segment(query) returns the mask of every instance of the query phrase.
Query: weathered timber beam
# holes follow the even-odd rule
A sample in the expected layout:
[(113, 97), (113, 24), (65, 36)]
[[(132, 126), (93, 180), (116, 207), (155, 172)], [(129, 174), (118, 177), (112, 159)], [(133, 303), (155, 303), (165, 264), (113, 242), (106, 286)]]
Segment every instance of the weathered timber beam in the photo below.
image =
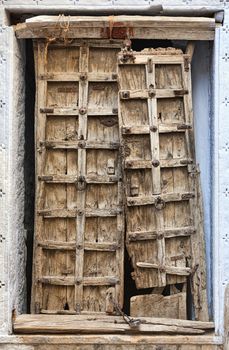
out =
[(162, 270), (168, 274), (175, 275), (183, 276), (187, 276), (190, 275), (191, 271), (191, 268), (185, 267), (181, 267), (167, 266), (159, 266), (161, 265), (145, 262), (138, 262), (137, 261), (136, 266), (140, 268), (153, 269), (157, 269)]
[(94, 320), (89, 320), (83, 321), (77, 318), (79, 316), (63, 315), (25, 315), (16, 317), (14, 324), (14, 332), (17, 333), (74, 333), (78, 334), (83, 333), (125, 333), (147, 333), (154, 334), (158, 333), (177, 334), (205, 334), (204, 330), (191, 327), (186, 327), (174, 325), (153, 324), (142, 323), (139, 327), (131, 328), (127, 323), (111, 323), (106, 321)]
[[(78, 116), (79, 114), (79, 109), (76, 105), (76, 107), (69, 107), (71, 108), (63, 107), (58, 107), (60, 108), (52, 107), (44, 107), (40, 109), (40, 112), (48, 115), (57, 116), (67, 116), (65, 117), (73, 116)], [(88, 108), (87, 113), (88, 116), (110, 116), (117, 115), (119, 110), (115, 107), (108, 108), (104, 107), (105, 108), (101, 107), (97, 106), (99, 107)]]
[(91, 82), (116, 82), (117, 80), (117, 75), (114, 71), (114, 73), (92, 72), (87, 73), (79, 73), (71, 72), (73, 73), (59, 72), (54, 72), (56, 73), (51, 73), (44, 75), (42, 75), (38, 76), (38, 79), (43, 80), (49, 81), (66, 82), (78, 82), (81, 80), (87, 80)]
[(146, 89), (144, 90), (141, 89), (137, 90), (124, 90), (119, 92), (121, 100), (134, 99), (139, 99), (158, 98), (172, 98), (178, 96), (182, 96), (188, 94), (188, 90), (180, 89), (175, 89), (177, 90), (171, 89)]
[(82, 215), (84, 212), (86, 217), (110, 217), (115, 216), (121, 213), (122, 212), (122, 208), (118, 208), (116, 209), (85, 209), (84, 211), (80, 211), (76, 209), (70, 210), (72, 209), (50, 209), (38, 210), (38, 215), (40, 215), (44, 217), (45, 218), (74, 218), (78, 215)]
[[(37, 244), (44, 249), (51, 250), (75, 250), (76, 248), (76, 242), (63, 242), (47, 240), (42, 242), (38, 242)], [(89, 242), (85, 242), (83, 248), (84, 250), (91, 251), (116, 251), (119, 247), (119, 245), (115, 243), (105, 243)]]
[(119, 143), (117, 142), (106, 142), (88, 141), (40, 141), (40, 145), (45, 147), (48, 149), (83, 149), (81, 148), (90, 149), (118, 149), (119, 147)]
[[(189, 130), (193, 127), (189, 124), (176, 123), (172, 123), (170, 124), (159, 124), (159, 133), (163, 133), (180, 132), (186, 132), (184, 131)], [(145, 134), (149, 134), (151, 130), (152, 133), (153, 132), (157, 130), (149, 127), (151, 126), (147, 125), (145, 125), (129, 126), (125, 125), (127, 126), (122, 127), (122, 133), (126, 135), (133, 134), (140, 134), (138, 135)]]
[[(70, 38), (118, 38), (125, 38), (128, 33), (130, 38), (159, 39), (207, 40), (214, 40), (215, 18), (193, 17), (176, 17), (154, 16), (112, 16), (112, 22), (108, 16), (95, 17), (91, 16), (72, 16), (60, 18), (59, 16), (38, 16), (27, 20), (25, 23), (15, 26), (15, 31), (18, 38), (42, 38), (64, 36)], [(61, 22), (68, 23), (68, 33), (61, 31)], [(124, 28), (124, 33), (118, 29)]]
[[(38, 175), (38, 180), (47, 182), (48, 183), (70, 183), (77, 184), (77, 181), (80, 180), (77, 176), (73, 175)], [(118, 176), (113, 175), (107, 176), (88, 174), (85, 178), (85, 183), (92, 184), (110, 184), (118, 182)]]
[(159, 202), (173, 202), (185, 200), (189, 200), (189, 199), (194, 197), (194, 193), (192, 192), (181, 192), (177, 193), (173, 193), (161, 194), (160, 196), (154, 195), (150, 196), (132, 197), (127, 197), (127, 205), (129, 206), (148, 205), (154, 204), (156, 205), (161, 203)]
[(38, 279), (39, 283), (57, 285), (69, 286), (77, 284), (81, 284), (87, 286), (101, 286), (106, 285), (104, 286), (110, 285), (114, 285), (118, 283), (120, 283), (119, 282), (118, 278), (110, 276), (100, 277), (84, 277), (81, 279), (76, 279), (75, 277), (67, 276), (44, 276)]
[[(173, 158), (171, 159), (161, 159), (160, 162), (160, 167), (163, 168), (181, 167), (186, 166), (193, 163), (193, 161), (192, 159), (184, 158)], [(130, 169), (143, 169), (147, 168), (148, 169), (152, 168), (152, 161), (150, 160), (140, 160), (130, 159), (132, 160), (125, 161), (125, 168)]]
[(152, 240), (161, 238), (162, 234), (165, 238), (181, 237), (185, 237), (195, 233), (196, 231), (197, 230), (193, 227), (189, 226), (185, 227), (175, 228), (170, 229), (158, 230), (147, 231), (143, 231), (127, 232), (127, 240), (130, 242), (145, 240)]

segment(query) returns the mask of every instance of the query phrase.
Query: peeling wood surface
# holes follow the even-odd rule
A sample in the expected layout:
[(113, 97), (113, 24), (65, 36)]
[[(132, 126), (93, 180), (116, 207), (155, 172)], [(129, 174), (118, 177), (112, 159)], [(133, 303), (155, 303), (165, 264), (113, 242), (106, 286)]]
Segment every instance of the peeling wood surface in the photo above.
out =
[(102, 16), (98, 17), (88, 16), (38, 16), (27, 20), (26, 22), (15, 26), (16, 34), (18, 38), (54, 38), (59, 37), (66, 38), (108, 38), (125, 39), (125, 37), (143, 39), (171, 39), (194, 40), (214, 40), (215, 22), (214, 18), (194, 17), (178, 17), (156, 16)]
[[(163, 345), (160, 344), (156, 345), (125, 345), (121, 346), (111, 345), (100, 345), (99, 348), (101, 350), (154, 350), (207, 350), (222, 350), (222, 347), (213, 345), (180, 345), (179, 346), (173, 345)], [(91, 346), (85, 345), (77, 347), (75, 346), (67, 345), (65, 350), (98, 350), (98, 346), (94, 345)], [(57, 347), (55, 345), (54, 347), (50, 345), (46, 346), (45, 344), (45, 347), (41, 345), (42, 346), (36, 346), (35, 345), (34, 350), (62, 350), (61, 345)]]
[[(129, 60), (125, 58), (124, 52), (119, 55), (119, 82), (120, 86), (119, 103), (120, 138), (122, 147), (123, 167), (125, 187), (126, 239), (127, 248), (134, 270), (132, 276), (138, 289), (143, 288), (161, 287), (178, 283), (186, 283), (187, 277), (191, 280), (196, 320), (208, 320), (206, 290), (205, 253), (202, 206), (198, 175), (198, 171), (195, 165), (195, 158), (193, 136), (193, 129), (190, 73), (190, 58), (179, 50), (171, 49), (162, 49), (163, 55), (160, 56), (160, 50), (145, 49), (141, 53), (135, 52)], [(190, 126), (182, 128), (182, 132), (173, 131), (162, 133), (161, 129), (165, 129), (168, 122), (168, 126), (179, 123)], [(192, 227), (193, 231), (189, 235), (180, 236), (179, 232), (184, 227)], [(149, 131), (142, 134), (134, 132), (135, 128), (143, 129), (147, 127)], [(168, 239), (165, 232), (174, 228), (174, 235)], [(186, 91), (177, 95), (175, 91)], [(152, 232), (156, 232), (153, 239)]]
[(154, 317), (164, 317), (182, 319), (187, 319), (186, 304), (186, 292), (181, 292), (183, 293), (179, 293), (172, 295), (168, 296), (164, 296), (159, 294), (149, 294), (144, 295), (134, 296), (130, 299), (130, 315), (133, 317), (145, 316)]
[[(207, 335), (189, 336), (189, 335), (105, 335), (98, 334), (96, 335), (13, 335), (9, 336), (1, 336), (1, 344), (27, 344), (27, 345), (43, 346), (43, 348), (48, 349), (48, 346), (51, 346), (51, 348), (53, 350), (53, 346), (65, 346), (71, 348), (70, 346), (75, 346), (77, 350), (77, 346), (87, 346), (90, 349), (90, 346), (94, 346), (97, 349), (100, 347), (103, 349), (104, 346), (107, 346), (109, 350), (109, 346), (114, 346), (118, 349), (125, 346), (132, 346), (134, 350), (135, 346), (137, 350), (141, 349), (141, 347), (148, 346), (150, 350), (154, 345), (165, 346), (166, 345), (171, 347), (173, 345), (177, 346), (177, 350), (179, 350), (179, 346), (184, 345), (186, 346), (186, 350), (190, 349), (188, 347), (194, 347), (195, 344), (197, 349), (199, 350), (199, 348), (202, 350), (203, 349), (222, 349), (223, 340), (222, 337), (214, 335), (213, 333)], [(200, 345), (204, 347), (201, 349)]]
[(213, 327), (213, 323), (204, 323), (192, 321), (165, 319), (148, 318), (144, 317), (140, 318), (141, 322), (139, 327), (131, 327), (120, 317), (107, 317), (109, 316), (102, 317), (94, 315), (89, 316), (57, 315), (21, 315), (16, 317), (14, 324), (14, 329), (15, 333), (74, 333), (78, 334), (83, 333), (133, 333), (131, 334), (140, 333), (166, 333), (168, 334), (172, 333), (177, 334), (203, 334)]
[[(35, 52), (37, 64), (36, 166), (36, 227), (34, 249), (32, 313), (53, 312), (105, 312), (106, 291), (112, 286), (114, 287), (114, 297), (122, 306), (123, 300), (123, 262), (124, 236), (122, 198), (122, 184), (120, 180), (119, 139), (117, 109), (118, 96), (117, 77), (117, 54), (119, 50), (117, 44), (91, 43), (82, 42), (75, 46), (67, 46), (49, 45), (39, 41)], [(114, 76), (112, 80), (106, 78)]]

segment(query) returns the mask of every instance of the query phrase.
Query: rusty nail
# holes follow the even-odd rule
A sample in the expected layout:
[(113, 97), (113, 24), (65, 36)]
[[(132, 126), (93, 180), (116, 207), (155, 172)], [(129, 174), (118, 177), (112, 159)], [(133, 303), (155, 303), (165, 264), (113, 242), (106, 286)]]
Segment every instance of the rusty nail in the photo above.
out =
[(81, 115), (86, 114), (87, 109), (85, 107), (81, 107), (79, 110), (79, 112)]
[(156, 94), (154, 90), (150, 90), (149, 89), (148, 94), (150, 98), (155, 97)]
[(85, 81), (87, 79), (87, 75), (88, 74), (84, 73), (80, 75), (80, 80)]
[(150, 131), (155, 132), (159, 129), (157, 127), (153, 125), (153, 126), (150, 127)]
[(78, 144), (79, 149), (80, 148), (84, 148), (86, 144), (85, 141), (79, 141)]
[(129, 91), (123, 91), (121, 95), (123, 99), (127, 99), (131, 96), (130, 95)]
[(124, 130), (125, 133), (130, 133), (131, 132), (131, 128), (129, 127), (125, 127)]
[(155, 167), (158, 167), (160, 164), (159, 160), (156, 160), (156, 159), (152, 161), (152, 165)]

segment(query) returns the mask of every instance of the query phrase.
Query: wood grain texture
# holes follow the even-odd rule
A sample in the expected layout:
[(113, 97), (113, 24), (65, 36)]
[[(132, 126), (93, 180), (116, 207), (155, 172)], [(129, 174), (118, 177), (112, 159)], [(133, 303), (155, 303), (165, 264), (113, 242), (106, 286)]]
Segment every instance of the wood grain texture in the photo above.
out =
[(65, 313), (98, 312), (105, 313), (106, 292), (113, 285), (115, 292), (114, 298), (122, 305), (123, 301), (123, 267), (124, 233), (122, 203), (122, 183), (120, 179), (119, 141), (117, 107), (117, 60), (118, 44), (101, 45), (81, 41), (76, 45), (71, 46), (37, 43), (37, 96), (36, 135), (37, 144), (36, 163), (36, 223), (33, 278), (32, 312), (53, 313), (61, 312)]
[[(190, 75), (190, 57), (175, 49), (167, 49), (149, 50), (145, 49), (141, 52), (133, 52), (134, 60), (125, 64), (121, 53), (119, 57), (119, 82), (120, 86), (119, 101), (119, 117), (125, 184), (126, 221), (127, 225), (126, 240), (127, 249), (134, 269), (132, 276), (138, 289), (143, 288), (158, 287), (180, 283), (186, 284), (187, 277), (191, 278), (193, 289), (194, 307), (196, 311), (196, 319), (208, 320), (205, 281), (206, 277), (204, 253), (205, 247), (203, 237), (202, 206), (198, 183), (193, 178), (190, 172), (191, 168), (195, 169), (195, 154), (193, 145), (192, 110)], [(182, 227), (187, 226), (193, 226), (195, 232), (187, 236), (180, 236)], [(166, 233), (170, 229), (174, 230), (174, 237), (166, 238)], [(194, 269), (197, 253), (200, 258), (200, 264)], [(200, 249), (201, 253), (194, 252), (194, 245)], [(183, 125), (178, 131), (174, 127), (178, 124)], [(201, 277), (201, 282), (198, 286), (198, 273)], [(155, 237), (152, 232), (157, 232)]]
[(170, 296), (165, 296), (158, 294), (141, 295), (132, 297), (130, 301), (130, 315), (133, 317), (145, 316), (154, 317), (163, 317), (183, 319), (187, 319), (186, 304), (186, 293), (178, 293)]
[[(107, 16), (100, 16), (96, 17), (90, 16), (61, 16), (37, 16), (27, 20), (23, 23), (19, 24), (14, 27), (18, 38), (44, 38), (51, 37), (55, 38), (59, 37), (64, 38), (77, 38), (124, 39), (128, 36), (129, 38), (148, 39), (161, 39), (202, 40), (214, 40), (215, 22), (214, 18), (194, 17), (181, 17), (157, 16), (112, 16), (112, 20)], [(68, 30), (65, 29), (67, 25)]]
[[(115, 333), (119, 334), (126, 333), (134, 334), (149, 333), (157, 333), (191, 334), (204, 334), (213, 325), (210, 323), (202, 322), (202, 327), (200, 322), (170, 319), (165, 319), (161, 321), (159, 319), (147, 317), (140, 318), (140, 325), (137, 327), (131, 327), (124, 321), (122, 317), (117, 317), (107, 316), (103, 317), (94, 315), (86, 316), (82, 315), (21, 315), (16, 317), (14, 324), (14, 331), (17, 333), (63, 333), (61, 334), (70, 333), (80, 334), (83, 333)], [(197, 328), (194, 327), (196, 323)]]

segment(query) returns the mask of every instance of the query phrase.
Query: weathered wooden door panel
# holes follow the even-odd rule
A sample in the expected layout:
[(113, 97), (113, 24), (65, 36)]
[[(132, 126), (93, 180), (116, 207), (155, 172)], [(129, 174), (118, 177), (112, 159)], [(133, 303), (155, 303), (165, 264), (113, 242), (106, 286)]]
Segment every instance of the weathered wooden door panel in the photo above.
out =
[(37, 63), (37, 71), (36, 164), (37, 181), (36, 188), (36, 226), (34, 252), (32, 312), (61, 312), (66, 313), (95, 312), (106, 312), (107, 293), (111, 293), (121, 306), (123, 302), (123, 260), (124, 238), (122, 192), (120, 165), (118, 117), (117, 54), (120, 44), (99, 44), (95, 42), (73, 43), (67, 47), (60, 44), (48, 45), (38, 41), (36, 53)]
[[(198, 176), (194, 158), (191, 104), (191, 94), (189, 58), (179, 50), (171, 49), (152, 50), (148, 49), (127, 56), (125, 50), (119, 55), (119, 112), (120, 134), (122, 144), (123, 168), (125, 181), (126, 207), (126, 231), (127, 249), (132, 261), (134, 271), (132, 275), (138, 288), (162, 287), (167, 285), (186, 282), (188, 277), (192, 279), (193, 295), (201, 295), (203, 290), (206, 294), (205, 276), (205, 269), (203, 264), (199, 268), (197, 251), (195, 251), (195, 241), (199, 242), (198, 249), (204, 251), (203, 232), (198, 222), (196, 212), (201, 212), (201, 206), (197, 192)], [(195, 269), (199, 271), (202, 277), (201, 284), (198, 280)], [(194, 303), (198, 316), (200, 304)]]

